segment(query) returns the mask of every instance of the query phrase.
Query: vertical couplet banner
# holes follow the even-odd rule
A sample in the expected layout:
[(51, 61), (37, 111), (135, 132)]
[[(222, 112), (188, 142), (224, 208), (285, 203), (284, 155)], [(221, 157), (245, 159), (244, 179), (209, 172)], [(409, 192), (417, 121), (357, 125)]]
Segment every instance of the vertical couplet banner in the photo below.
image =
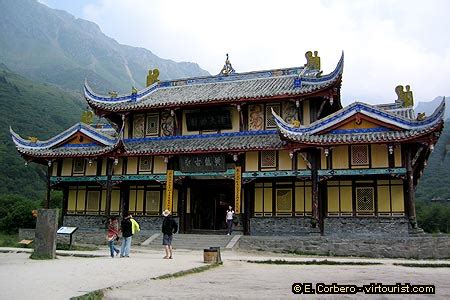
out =
[(167, 170), (166, 192), (166, 205), (165, 209), (172, 211), (173, 192), (173, 179), (174, 171), (172, 170)]
[(241, 210), (241, 166), (236, 166), (235, 169), (235, 205), (234, 209), (236, 214), (239, 214)]

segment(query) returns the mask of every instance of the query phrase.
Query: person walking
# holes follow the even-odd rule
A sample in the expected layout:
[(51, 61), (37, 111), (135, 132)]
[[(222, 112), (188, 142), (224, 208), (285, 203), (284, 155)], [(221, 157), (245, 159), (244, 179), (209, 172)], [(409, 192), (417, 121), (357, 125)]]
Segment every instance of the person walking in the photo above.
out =
[(231, 206), (230, 205), (226, 213), (226, 218), (227, 228), (228, 230), (227, 235), (230, 235), (232, 233), (233, 219), (235, 213)]
[(163, 210), (165, 211), (161, 214), (165, 217), (164, 218), (162, 225), (163, 241), (163, 243), (165, 251), (165, 255), (162, 259), (172, 259), (172, 250), (173, 250), (172, 246), (173, 234), (177, 232), (178, 228), (178, 224), (176, 222), (172, 217), (171, 212), (168, 210)]
[(119, 226), (117, 218), (115, 216), (111, 216), (109, 220), (107, 234), (108, 245), (110, 250), (110, 254), (112, 258), (120, 253), (120, 251), (115, 245), (115, 240), (116, 242), (119, 238)]
[(122, 239), (121, 252), (120, 257), (129, 257), (130, 250), (131, 246), (132, 236), (133, 236), (132, 229), (131, 214), (127, 213), (126, 213), (121, 223), (122, 235)]

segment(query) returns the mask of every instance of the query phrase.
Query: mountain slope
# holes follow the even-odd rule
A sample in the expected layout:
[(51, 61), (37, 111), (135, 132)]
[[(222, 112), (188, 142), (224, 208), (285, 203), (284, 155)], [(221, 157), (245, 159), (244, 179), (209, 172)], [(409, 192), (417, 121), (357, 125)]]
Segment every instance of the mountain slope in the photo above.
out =
[(16, 150), (9, 134), (9, 126), (24, 137), (35, 136), (42, 140), (49, 138), (74, 124), (80, 119), (82, 108), (85, 104), (81, 100), (58, 88), (44, 84), (39, 84), (28, 80), (8, 70), (4, 65), (0, 64), (0, 183), (0, 195), (9, 194), (18, 194), (36, 199), (42, 200), (45, 189), (45, 169), (35, 164), (30, 164), (25, 168), (24, 161)]
[(0, 5), (1, 16), (0, 21), (0, 60), (13, 70), (31, 79), (51, 83), (74, 90), (81, 91), (86, 76), (93, 86), (103, 92), (114, 89), (123, 92), (130, 92), (132, 84), (138, 87), (144, 87), (148, 69), (159, 68), (160, 72), (160, 79), (180, 78), (205, 75), (209, 73), (200, 68), (197, 64), (184, 62), (178, 63), (171, 60), (161, 59), (148, 50), (119, 44), (115, 40), (104, 35), (96, 24), (82, 19), (78, 19), (64, 11), (52, 9), (34, 0), (1, 0)]

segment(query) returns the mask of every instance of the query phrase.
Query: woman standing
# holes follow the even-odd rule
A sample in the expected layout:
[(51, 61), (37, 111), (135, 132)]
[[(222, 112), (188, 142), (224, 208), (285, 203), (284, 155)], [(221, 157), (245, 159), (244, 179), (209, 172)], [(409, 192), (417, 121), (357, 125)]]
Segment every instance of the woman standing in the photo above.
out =
[(119, 239), (119, 225), (116, 217), (112, 216), (114, 217), (110, 217), (108, 226), (107, 237), (111, 257), (114, 258), (114, 254), (119, 255), (120, 251), (115, 245), (115, 241)]
[(230, 235), (232, 232), (233, 221), (234, 213), (235, 213), (231, 206), (230, 205), (226, 213), (226, 220), (228, 231), (227, 235)]

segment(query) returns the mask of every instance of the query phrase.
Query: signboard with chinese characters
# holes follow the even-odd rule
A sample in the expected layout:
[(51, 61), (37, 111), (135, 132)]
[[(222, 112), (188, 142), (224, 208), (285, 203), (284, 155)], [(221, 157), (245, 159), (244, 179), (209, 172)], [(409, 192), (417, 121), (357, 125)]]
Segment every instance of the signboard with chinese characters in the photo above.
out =
[(167, 170), (166, 192), (166, 205), (165, 209), (172, 211), (173, 193), (173, 179), (174, 171), (172, 170)]
[(180, 170), (184, 173), (209, 172), (226, 172), (225, 155), (223, 154), (208, 154), (204, 155), (180, 156), (179, 158), (180, 166)]
[(241, 209), (241, 184), (242, 180), (241, 171), (241, 166), (236, 166), (235, 171), (235, 213), (238, 214), (240, 213)]

